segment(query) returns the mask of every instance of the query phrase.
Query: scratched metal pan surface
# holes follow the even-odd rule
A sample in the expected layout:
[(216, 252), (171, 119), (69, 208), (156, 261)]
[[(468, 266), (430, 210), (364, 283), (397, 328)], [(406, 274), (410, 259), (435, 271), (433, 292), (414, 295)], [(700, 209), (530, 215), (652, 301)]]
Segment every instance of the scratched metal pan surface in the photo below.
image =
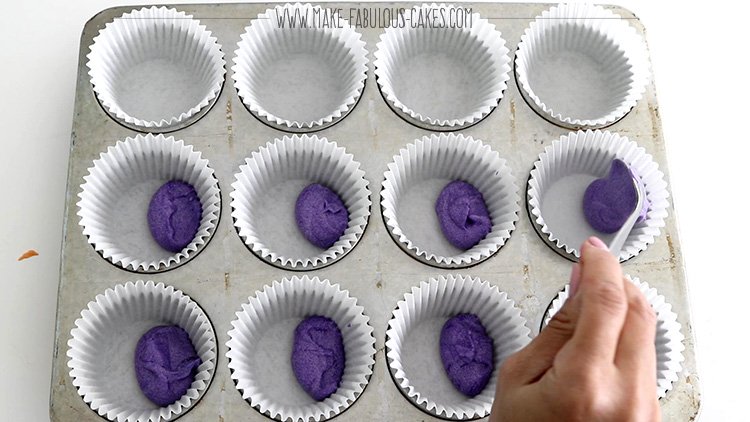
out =
[[(209, 161), (220, 183), (222, 206), (220, 222), (209, 244), (193, 259), (174, 270), (153, 274), (137, 274), (121, 269), (102, 258), (87, 241), (79, 224), (76, 205), (84, 175), (97, 157), (117, 141), (138, 133), (111, 120), (97, 101), (89, 81), (86, 59), (92, 40), (105, 24), (133, 8), (121, 7), (106, 10), (89, 19), (82, 32), (68, 175), (50, 405), (51, 419), (57, 421), (102, 421), (79, 396), (68, 372), (66, 352), (71, 330), (80, 313), (96, 295), (117, 284), (142, 279), (173, 285), (195, 299), (208, 314), (218, 337), (218, 362), (213, 382), (201, 400), (179, 420), (204, 421), (268, 420), (242, 399), (230, 376), (226, 355), (230, 322), (247, 298), (275, 280), (301, 274), (271, 266), (254, 255), (243, 243), (233, 225), (229, 195), (234, 177), (247, 156), (268, 142), (288, 134), (263, 124), (244, 107), (230, 78), (234, 50), (250, 20), (275, 4), (250, 4), (176, 5), (177, 9), (195, 17), (217, 37), (227, 60), (227, 78), (217, 102), (198, 122), (169, 134), (194, 146)], [(412, 405), (399, 391), (390, 376), (384, 349), (385, 330), (398, 301), (419, 282), (440, 274), (463, 274), (480, 277), (504, 290), (519, 307), (533, 335), (537, 334), (546, 307), (567, 281), (571, 263), (550, 248), (535, 232), (522, 198), (519, 218), (509, 240), (494, 256), (470, 268), (451, 270), (428, 266), (407, 255), (392, 239), (383, 223), (379, 195), (387, 165), (404, 145), (433, 132), (412, 125), (396, 115), (382, 97), (374, 76), (373, 56), (382, 28), (358, 28), (367, 44), (369, 68), (363, 95), (351, 113), (336, 124), (316, 133), (345, 147), (361, 164), (372, 192), (371, 217), (359, 244), (336, 264), (305, 273), (338, 283), (359, 301), (374, 328), (377, 352), (374, 372), (364, 393), (351, 407), (336, 418), (342, 421), (382, 420), (395, 421), (438, 420)], [(672, 389), (661, 402), (664, 420), (689, 421), (698, 413), (700, 398), (684, 264), (674, 210), (670, 209), (666, 225), (652, 246), (623, 264), (625, 272), (651, 284), (673, 305), (685, 336), (683, 369)], [(538, 155), (554, 140), (570, 131), (542, 119), (524, 101), (512, 75), (499, 106), (484, 120), (460, 132), (491, 145), (507, 161), (517, 182), (520, 197), (525, 198), (527, 177)], [(608, 128), (635, 141), (652, 155), (669, 183), (669, 171), (654, 83), (650, 83), (641, 101), (621, 120)], [(465, 4), (500, 29), (512, 56), (524, 30), (549, 4)], [(412, 7), (414, 3), (328, 3), (344, 10), (360, 7)], [(607, 6), (643, 33), (642, 23), (628, 10)]]

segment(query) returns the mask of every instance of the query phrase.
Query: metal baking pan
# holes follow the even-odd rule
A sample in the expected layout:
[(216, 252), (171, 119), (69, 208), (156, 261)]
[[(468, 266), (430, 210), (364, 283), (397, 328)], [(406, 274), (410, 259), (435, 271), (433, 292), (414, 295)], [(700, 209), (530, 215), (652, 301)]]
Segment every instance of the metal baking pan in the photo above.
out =
[[(97, 101), (89, 81), (86, 59), (92, 40), (106, 24), (134, 7), (119, 7), (105, 10), (90, 19), (84, 27), (81, 38), (67, 186), (50, 405), (52, 421), (97, 421), (102, 419), (80, 398), (70, 379), (66, 353), (70, 333), (79, 314), (96, 295), (117, 284), (142, 279), (173, 285), (195, 299), (205, 310), (217, 331), (219, 355), (214, 381), (204, 396), (181, 420), (188, 421), (268, 420), (244, 401), (231, 380), (225, 354), (230, 322), (244, 301), (268, 283), (298, 274), (268, 265), (249, 252), (232, 225), (229, 191), (235, 174), (245, 158), (267, 142), (286, 134), (261, 123), (243, 106), (232, 83), (230, 70), (217, 102), (198, 122), (170, 134), (201, 151), (214, 170), (222, 191), (221, 220), (211, 241), (198, 256), (174, 270), (153, 274), (135, 274), (110, 264), (95, 252), (82, 233), (75, 207), (83, 178), (95, 158), (115, 142), (138, 133), (110, 119)], [(344, 146), (362, 165), (372, 191), (373, 206), (369, 224), (357, 247), (335, 264), (307, 273), (339, 284), (359, 300), (375, 330), (377, 354), (373, 374), (363, 395), (336, 419), (405, 421), (436, 420), (405, 400), (391, 378), (384, 354), (385, 330), (396, 304), (412, 286), (437, 274), (466, 274), (490, 281), (517, 303), (534, 336), (547, 306), (567, 281), (571, 263), (553, 251), (537, 234), (522, 202), (520, 219), (507, 244), (494, 256), (471, 268), (456, 270), (439, 269), (420, 263), (402, 251), (389, 235), (376, 202), (387, 164), (407, 144), (432, 132), (409, 124), (392, 111), (382, 97), (375, 79), (372, 62), (374, 49), (383, 28), (358, 28), (366, 42), (370, 60), (367, 82), (359, 104), (341, 122), (316, 133)], [(624, 271), (652, 285), (672, 304), (685, 337), (683, 369), (672, 390), (660, 402), (665, 420), (683, 421), (695, 418), (700, 402), (693, 333), (681, 247), (673, 209), (660, 235), (648, 249), (623, 264)], [(526, 181), (533, 164), (544, 147), (570, 130), (553, 125), (535, 113), (521, 97), (513, 76), (498, 107), (482, 121), (460, 132), (485, 142), (507, 160), (516, 179), (521, 197), (525, 197)], [(196, 17), (219, 39), (229, 69), (236, 45), (249, 22), (275, 3), (249, 4), (198, 4), (170, 6)], [(636, 141), (652, 155), (669, 183), (669, 172), (654, 83), (626, 117), (608, 128)], [(524, 30), (550, 4), (528, 4), (462, 3), (498, 26), (512, 54)], [(326, 7), (342, 8), (373, 7), (412, 7), (413, 3), (325, 3)], [(629, 10), (608, 6), (643, 34), (642, 23)]]

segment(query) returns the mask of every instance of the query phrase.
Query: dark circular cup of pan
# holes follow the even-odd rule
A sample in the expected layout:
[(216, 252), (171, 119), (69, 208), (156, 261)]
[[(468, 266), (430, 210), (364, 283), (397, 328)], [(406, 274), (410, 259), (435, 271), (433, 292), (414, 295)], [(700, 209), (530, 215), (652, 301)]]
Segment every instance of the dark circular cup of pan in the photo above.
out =
[[(422, 263), (439, 268), (467, 268), (481, 263), (493, 256), (505, 245), (514, 229), (520, 213), (520, 199), (515, 179), (505, 159), (483, 142), (461, 134), (440, 133), (418, 139), (402, 148), (388, 167), (382, 184), (380, 204), (384, 223), (392, 239), (407, 254)], [(456, 180), (468, 182), (481, 192), (492, 222), (491, 230), (478, 244), (467, 250), (462, 250), (451, 244), (444, 236), (435, 210), (435, 203), (442, 189), (449, 183)]]
[(172, 8), (154, 6), (126, 13), (104, 27), (91, 45), (87, 65), (94, 93), (106, 114), (125, 127), (141, 132), (156, 133), (172, 132), (189, 126), (204, 116), (216, 102), (224, 85), (226, 65), (221, 47), (205, 26), (191, 16)]
[[(418, 127), (434, 131), (454, 131), (467, 128), (482, 121), (496, 108), (503, 96), (510, 76), (510, 62), (509, 51), (501, 34), (493, 24), (476, 13), (467, 14), (464, 8), (442, 5), (453, 10), (436, 16), (440, 28), (419, 28), (395, 24), (385, 30), (377, 44), (374, 56), (375, 75), (382, 97), (397, 116)], [(447, 20), (449, 14), (471, 21), (470, 25), (459, 26), (454, 24), (452, 28)], [(437, 5), (414, 5), (413, 17), (435, 9)]]
[(560, 4), (546, 10), (531, 23), (522, 36), (515, 54), (514, 71), (517, 86), (526, 103), (540, 116), (553, 124), (570, 129), (595, 129), (612, 125), (624, 117), (637, 103), (643, 95), (650, 80), (650, 70), (645, 42), (627, 20), (601, 6), (578, 4)]
[[(112, 421), (132, 420), (138, 422), (169, 421), (178, 419), (190, 411), (204, 397), (214, 378), (218, 355), (218, 343), (212, 322), (198, 303), (181, 291), (162, 283), (139, 280), (116, 285), (95, 297), (82, 312), (70, 334), (67, 353), (70, 376), (77, 392), (93, 411), (105, 419)], [(190, 386), (182, 397), (170, 405), (161, 407), (153, 403), (142, 393), (135, 374), (133, 353), (141, 336), (153, 327), (175, 324), (187, 332), (191, 342), (201, 360)]]
[[(238, 234), (248, 249), (261, 260), (278, 268), (294, 271), (308, 271), (323, 268), (342, 259), (353, 250), (363, 235), (370, 217), (371, 207), (369, 183), (354, 156), (336, 143), (315, 135), (291, 135), (270, 142), (251, 154), (240, 167), (230, 192), (233, 223)], [(295, 204), (300, 192), (307, 186), (314, 183), (321, 184), (336, 193), (347, 208), (349, 218), (347, 227), (342, 236), (326, 250), (307, 240), (297, 226), (295, 218)]]
[(589, 236), (598, 236), (608, 245), (616, 234), (607, 234), (596, 231), (588, 224), (583, 211), (583, 196), (588, 185), (595, 180), (607, 176), (613, 159), (617, 158), (625, 162), (628, 166), (643, 182), (649, 206), (645, 219), (635, 225), (626, 239), (619, 256), (621, 262), (634, 257), (646, 250), (649, 245), (655, 242), (665, 224), (669, 207), (667, 183), (655, 160), (638, 144), (619, 134), (607, 131), (577, 131), (564, 135), (547, 146), (534, 164), (529, 176), (526, 195), (528, 215), (538, 235), (554, 251), (570, 261), (577, 261), (580, 255), (579, 247)]
[[(387, 365), (395, 385), (408, 401), (423, 412), (440, 419), (465, 421), (479, 419), (489, 415), (495, 395), (497, 375), (505, 359), (526, 345), (530, 340), (530, 332), (520, 310), (507, 294), (488, 282), (475, 277), (449, 274), (435, 277), (419, 283), (398, 302), (387, 327), (385, 344)], [(449, 318), (465, 313), (477, 315), (493, 343), (493, 371), (485, 388), (476, 397), (469, 397), (458, 391), (447, 376), (440, 355), (440, 334), (443, 326)]]
[[(364, 393), (372, 374), (375, 361), (375, 340), (369, 318), (357, 300), (338, 284), (305, 275), (281, 279), (265, 286), (248, 299), (235, 314), (236, 318), (231, 323), (232, 329), (228, 332), (227, 353), (231, 378), (242, 397), (251, 407), (269, 418), (282, 422), (292, 421), (296, 422), (323, 421), (336, 417), (346, 411)], [(291, 364), (294, 331), (298, 324), (308, 316), (322, 316), (333, 320), (341, 332), (344, 346), (345, 368), (338, 389), (330, 396), (318, 402), (302, 389), (297, 380)]]
[[(235, 52), (232, 78), (239, 97), (249, 112), (264, 124), (284, 132), (301, 133), (315, 132), (330, 127), (345, 118), (356, 106), (364, 90), (367, 77), (367, 51), (361, 34), (336, 12), (316, 5), (295, 3), (277, 6), (262, 13), (246, 27)], [(281, 17), (296, 14), (332, 14), (332, 18), (341, 23), (340, 27), (281, 27), (276, 23)]]
[[(140, 273), (158, 273), (176, 268), (190, 261), (206, 247), (213, 236), (219, 223), (221, 211), (221, 191), (213, 169), (199, 151), (179, 140), (159, 134), (138, 135), (119, 141), (101, 154), (99, 159), (95, 160), (80, 188), (77, 214), (80, 218), (79, 224), (88, 242), (101, 257), (116, 266), (128, 271)], [(147, 216), (149, 204), (154, 193), (165, 183), (172, 180), (183, 181), (193, 186), (201, 203), (201, 217), (199, 227), (192, 241), (178, 252), (168, 251), (156, 243), (150, 231)]]

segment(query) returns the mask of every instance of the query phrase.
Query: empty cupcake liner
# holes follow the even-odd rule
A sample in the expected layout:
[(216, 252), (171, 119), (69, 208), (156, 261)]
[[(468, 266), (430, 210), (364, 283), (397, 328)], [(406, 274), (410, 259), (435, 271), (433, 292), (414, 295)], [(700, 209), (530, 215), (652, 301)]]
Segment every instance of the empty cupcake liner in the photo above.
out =
[[(372, 328), (362, 306), (337, 284), (332, 284), (327, 280), (293, 276), (266, 286), (244, 303), (231, 324), (227, 354), (231, 376), (242, 396), (250, 405), (264, 415), (279, 421), (305, 422), (327, 420), (341, 413), (354, 403), (364, 390), (371, 376), (375, 359), (375, 341)], [(295, 327), (305, 318), (314, 315), (325, 316), (335, 321), (342, 333), (345, 353), (345, 368), (339, 389), (324, 401), (317, 401), (311, 397), (299, 386), (292, 369), (291, 360)]]
[[(370, 215), (370, 191), (359, 162), (343, 148), (325, 138), (305, 135), (292, 135), (268, 143), (255, 152), (241, 165), (232, 185), (231, 204), (235, 228), (247, 247), (257, 256), (272, 265), (285, 269), (301, 271), (321, 268), (337, 261), (350, 252), (362, 236)], [(338, 194), (349, 211), (349, 223), (344, 233), (334, 245), (325, 250), (314, 245), (304, 238), (296, 223), (295, 216), (295, 203), (300, 192), (311, 183), (322, 184)]]
[[(181, 291), (160, 283), (139, 281), (117, 285), (96, 296), (81, 313), (81, 317), (75, 321), (68, 344), (68, 365), (73, 384), (84, 401), (101, 416), (111, 421), (124, 422), (155, 422), (173, 420), (185, 413), (203, 396), (213, 379), (217, 357), (217, 346), (215, 332), (208, 318), (199, 305)], [(134, 357), (137, 342), (146, 331), (159, 325), (178, 325), (187, 332), (202, 362), (198, 368), (192, 385), (178, 401), (166, 407), (160, 407), (147, 399), (140, 389), (135, 376)]]
[[(78, 212), (84, 235), (97, 252), (110, 262), (127, 270), (143, 273), (159, 272), (174, 268), (185, 263), (205, 247), (215, 231), (220, 216), (221, 200), (218, 182), (206, 159), (190, 145), (185, 145), (183, 141), (161, 135), (139, 135), (119, 141), (93, 162), (79, 193)], [(151, 198), (161, 185), (171, 180), (179, 180), (189, 183), (195, 188), (202, 205), (202, 216), (199, 228), (193, 240), (180, 252), (174, 253), (164, 249), (156, 243), (150, 232), (147, 217), (147, 212)]]
[(589, 130), (569, 133), (556, 140), (541, 153), (530, 174), (527, 196), (529, 215), (540, 237), (556, 251), (568, 259), (577, 260), (579, 256), (579, 247), (589, 236), (596, 235), (608, 244), (615, 234), (606, 234), (598, 232), (589, 225), (583, 214), (583, 195), (591, 181), (607, 176), (613, 158), (618, 158), (625, 162), (644, 184), (647, 198), (650, 204), (645, 221), (636, 223), (626, 240), (619, 257), (623, 261), (636, 256), (654, 242), (665, 222), (669, 207), (667, 186), (664, 176), (651, 156), (634, 142), (616, 133)]
[(650, 79), (647, 47), (643, 39), (629, 23), (618, 15), (600, 6), (577, 3), (557, 5), (545, 11), (531, 23), (522, 36), (515, 57), (515, 73), (520, 92), (529, 105), (541, 116), (554, 124), (573, 129), (600, 128), (614, 123), (626, 115), (641, 98)]
[[(505, 160), (483, 142), (461, 134), (445, 133), (422, 137), (402, 149), (385, 172), (381, 195), (381, 209), (385, 224), (392, 238), (407, 254), (426, 264), (444, 268), (462, 268), (480, 263), (495, 254), (509, 238), (518, 218), (520, 200), (515, 180)], [(482, 193), (492, 221), (492, 228), (489, 234), (471, 249), (464, 251), (450, 244), (443, 234), (435, 210), (435, 202), (444, 186), (455, 179), (470, 183)]]
[(191, 16), (172, 8), (154, 7), (130, 11), (110, 22), (100, 32), (91, 46), (87, 64), (94, 92), (107, 113), (123, 125), (136, 130), (152, 132), (164, 132), (180, 129), (194, 122), (211, 107), (217, 98), (223, 86), (226, 62), (220, 46), (205, 26)]
[[(398, 303), (386, 332), (386, 357), (393, 380), (404, 395), (420, 409), (434, 416), (452, 420), (468, 420), (481, 418), (489, 415), (495, 395), (498, 372), (504, 360), (530, 342), (530, 332), (520, 310), (506, 294), (487, 282), (475, 277), (447, 275), (429, 279), (412, 288)], [(493, 341), (494, 351), (494, 369), (486, 388), (478, 395), (470, 399), (455, 389), (445, 372), (440, 355), (439, 337), (443, 324), (450, 318), (463, 312), (477, 315)]]
[[(639, 278), (626, 275), (627, 279), (635, 284), (639, 288), (655, 311), (657, 316), (657, 327), (655, 343), (657, 358), (657, 394), (659, 398), (663, 398), (677, 380), (682, 368), (684, 344), (683, 346), (684, 336), (681, 332), (681, 325), (677, 320), (677, 315), (672, 309), (671, 304), (667, 303), (663, 295), (659, 294), (655, 288), (650, 287), (648, 283), (640, 281)], [(554, 315), (560, 310), (569, 296), (569, 285), (566, 285), (550, 304), (543, 318), (542, 329), (546, 326)]]
[[(375, 74), (382, 94), (388, 104), (398, 115), (414, 125), (431, 130), (446, 131), (456, 130), (476, 124), (488, 115), (499, 103), (510, 78), (510, 60), (505, 42), (496, 26), (474, 12), (471, 16), (471, 25), (455, 28), (417, 28), (410, 24), (393, 25), (382, 34), (374, 56)], [(410, 16), (424, 16), (428, 10), (442, 10), (446, 12), (428, 15), (436, 18), (438, 26), (447, 26), (452, 15), (451, 10), (460, 10), (456, 6), (432, 3), (415, 6)]]
[[(341, 120), (353, 109), (362, 94), (367, 76), (367, 51), (359, 33), (342, 18), (332, 17), (343, 26), (317, 26), (319, 16), (337, 13), (332, 9), (326, 9), (308, 4), (283, 4), (267, 10), (251, 22), (242, 36), (235, 54), (232, 77), (239, 96), (250, 112), (263, 122), (278, 129), (291, 132), (308, 132), (320, 130)], [(307, 17), (309, 25), (292, 27), (278, 25), (285, 16)]]

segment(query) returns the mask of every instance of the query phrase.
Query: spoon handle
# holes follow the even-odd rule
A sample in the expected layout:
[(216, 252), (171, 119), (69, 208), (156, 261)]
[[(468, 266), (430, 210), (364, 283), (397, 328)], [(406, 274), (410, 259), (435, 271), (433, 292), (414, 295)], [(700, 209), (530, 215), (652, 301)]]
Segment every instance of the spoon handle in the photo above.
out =
[(638, 184), (634, 177), (631, 179), (635, 187), (636, 191), (637, 200), (635, 208), (626, 221), (616, 234), (609, 244), (609, 250), (615, 257), (619, 259), (622, 248), (625, 242), (641, 212), (645, 195), (639, 183)]

